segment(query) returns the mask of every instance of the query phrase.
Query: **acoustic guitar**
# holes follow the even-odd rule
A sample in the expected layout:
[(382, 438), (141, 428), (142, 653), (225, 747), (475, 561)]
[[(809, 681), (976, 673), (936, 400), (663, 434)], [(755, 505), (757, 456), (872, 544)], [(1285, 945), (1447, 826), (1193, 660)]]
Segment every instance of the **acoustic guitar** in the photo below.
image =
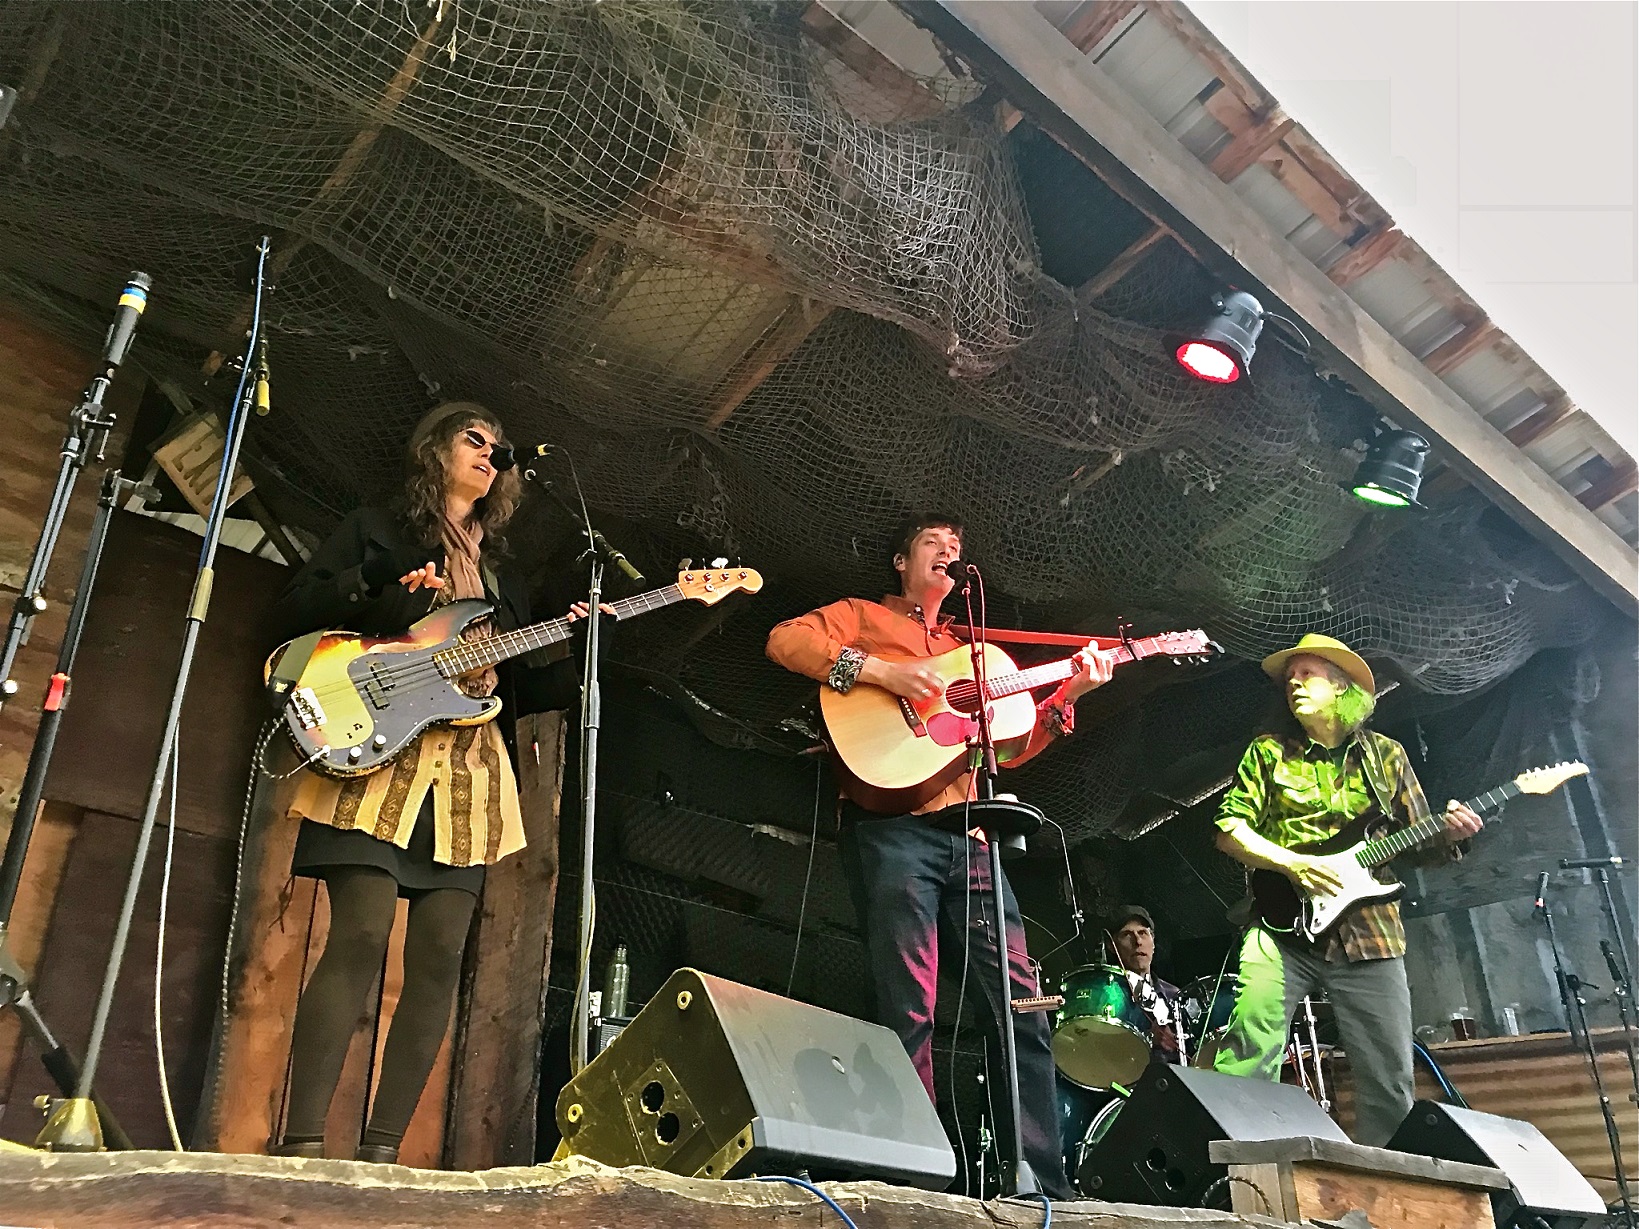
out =
[[(887, 815), (913, 810), (939, 794), (969, 767), (968, 742), (977, 737), (980, 688), (975, 680), (971, 647), (966, 646), (917, 662), (946, 682), (941, 697), (917, 703), (870, 684), (857, 684), (845, 694), (827, 686), (820, 687), (820, 705), (829, 740), (839, 764), (844, 792), (863, 808)], [(1075, 657), (1020, 670), (1005, 651), (989, 643), (982, 646), (987, 713), (999, 763), (1022, 753), (1034, 729), (1037, 708), (1028, 692), (1070, 679), (1079, 668)], [(1159, 655), (1181, 661), (1206, 659), (1220, 650), (1202, 631), (1190, 630), (1137, 639), (1104, 652), (1119, 664)]]
[[(309, 653), (283, 699), (281, 713), (285, 728), (307, 766), (332, 777), (355, 777), (382, 769), (432, 724), (473, 725), (491, 721), (503, 705), (498, 696), (469, 697), (456, 685), (461, 678), (511, 658), (569, 639), (574, 623), (566, 616), (480, 639), (463, 640), (464, 629), (493, 612), (490, 604), (481, 600), (457, 600), (431, 612), (398, 637), (374, 638), (339, 629), (284, 644), (269, 657), (264, 674), (269, 680), (294, 645)], [(757, 593), (764, 583), (758, 573), (747, 568), (716, 568), (681, 572), (674, 584), (610, 603), (617, 621), (688, 600), (710, 605), (735, 592)]]
[[(1323, 938), (1350, 912), (1364, 905), (1395, 900), (1405, 891), (1402, 884), (1381, 882), (1372, 871), (1401, 853), (1434, 840), (1445, 830), (1444, 812), (1376, 839), (1365, 839), (1369, 831), (1382, 817), (1375, 805), (1342, 830), (1326, 840), (1294, 848), (1318, 858), (1335, 873), (1342, 886), (1332, 893), (1310, 893), (1281, 873), (1260, 868), (1250, 873), (1254, 917), (1269, 931), (1315, 942)], [(1526, 771), (1508, 782), (1468, 800), (1465, 804), (1481, 816), (1494, 813), (1506, 800), (1520, 794), (1549, 794), (1569, 780), (1589, 772), (1582, 762), (1572, 761)]]

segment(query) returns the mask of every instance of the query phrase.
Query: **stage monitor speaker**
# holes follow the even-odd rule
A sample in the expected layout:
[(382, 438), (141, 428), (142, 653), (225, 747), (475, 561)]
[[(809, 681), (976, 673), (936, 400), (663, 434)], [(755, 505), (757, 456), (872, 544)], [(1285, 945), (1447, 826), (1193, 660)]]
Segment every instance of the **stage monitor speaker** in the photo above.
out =
[[(1153, 1062), (1140, 1078), (1113, 1123), (1080, 1165), (1076, 1177), (1083, 1195), (1107, 1201), (1189, 1207), (1200, 1206), (1213, 1184), (1226, 1176), (1228, 1167), (1209, 1163), (1208, 1144), (1214, 1140), (1252, 1141), (1307, 1136), (1347, 1141), (1347, 1136), (1319, 1105), (1298, 1087)], [(1226, 1191), (1218, 1202), (1227, 1209), (1230, 1200)]]
[(1436, 1101), (1418, 1101), (1386, 1147), (1417, 1155), (1490, 1166), (1507, 1176), (1512, 1189), (1492, 1193), (1493, 1213), (1497, 1229), (1575, 1229), (1606, 1213), (1605, 1204), (1596, 1189), (1533, 1124)]
[(615, 1166), (639, 1164), (690, 1176), (721, 1178), (802, 1170), (828, 1178), (881, 1177), (941, 1191), (955, 1176), (955, 1156), (923, 1085), (896, 1035), (888, 1029), (685, 968), (676, 971), (623, 1031), (560, 1092), (555, 1115), (567, 1150)]

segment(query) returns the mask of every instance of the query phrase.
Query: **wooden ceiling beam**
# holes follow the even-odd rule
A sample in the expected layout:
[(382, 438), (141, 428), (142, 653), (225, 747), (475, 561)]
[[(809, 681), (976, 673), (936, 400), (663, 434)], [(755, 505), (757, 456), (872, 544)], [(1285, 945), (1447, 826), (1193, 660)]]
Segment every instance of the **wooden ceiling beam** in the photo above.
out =
[(1522, 449), (1541, 439), (1566, 422), (1573, 414), (1577, 408), (1567, 394), (1560, 393), (1506, 431), (1504, 436), (1517, 447)]
[(1423, 356), (1423, 363), (1435, 376), (1443, 377), (1497, 340), (1501, 334), (1495, 323), (1485, 317), (1467, 325)]
[(1131, 13), (1138, 7), (1138, 0), (1088, 0), (1072, 13), (1068, 21), (1060, 28), (1065, 37), (1084, 54), (1089, 54)]
[(819, 326), (833, 310), (832, 306), (793, 296), (791, 302), (754, 345), (747, 350), (725, 375), (711, 399), (712, 407), (705, 421), (706, 430), (718, 430), (729, 418)]
[(1209, 168), (1219, 179), (1229, 183), (1256, 164), (1292, 130), (1296, 122), (1277, 107), (1262, 121), (1246, 129), (1232, 139), (1213, 159)]
[(1155, 245), (1170, 235), (1170, 230), (1159, 224), (1155, 224), (1120, 253), (1103, 269), (1078, 288), (1076, 295), (1078, 302), (1090, 304), (1105, 294), (1141, 263)]
[(1596, 481), (1577, 496), (1578, 501), (1590, 510), (1596, 512), (1615, 501), (1639, 490), (1639, 466), (1632, 457), (1623, 457), (1604, 477)]
[(1363, 277), (1385, 261), (1393, 257), (1405, 240), (1404, 234), (1396, 227), (1385, 226), (1369, 233), (1326, 270), (1327, 278), (1340, 288), (1346, 287)]
[(1030, 5), (996, 5), (979, 0), (901, 0), (901, 6), (1068, 149), (1169, 228), (1202, 257), (1209, 270), (1303, 321), (1311, 333), (1318, 363), (1336, 372), (1383, 415), (1426, 436), (1449, 464), (1627, 614), (1639, 611), (1639, 555), (1406, 350), (1385, 328), (1330, 280), (1230, 187), (1221, 182), (1097, 65), (1082, 54)]

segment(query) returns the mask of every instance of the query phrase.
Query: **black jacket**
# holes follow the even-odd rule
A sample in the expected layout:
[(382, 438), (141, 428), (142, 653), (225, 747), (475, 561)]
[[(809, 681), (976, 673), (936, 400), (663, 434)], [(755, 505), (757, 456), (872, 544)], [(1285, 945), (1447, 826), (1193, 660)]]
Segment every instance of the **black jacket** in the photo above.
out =
[[(289, 583), (268, 614), (267, 628), (270, 647), (318, 629), (345, 629), (369, 636), (400, 635), (432, 609), (433, 592), (424, 588), (412, 594), (395, 580), (372, 592), (362, 576), (367, 562), (384, 554), (397, 559), (421, 556), (415, 536), (403, 518), (383, 508), (361, 508), (349, 514)], [(512, 748), (516, 718), (524, 714), (568, 707), (576, 695), (575, 671), (570, 660), (549, 661), (538, 652), (499, 664), (497, 694), (502, 700), (501, 731)], [(512, 570), (484, 559), (485, 598), (494, 605), (497, 631), (511, 630), (531, 623), (528, 594)], [(447, 572), (442, 544), (427, 548), (422, 562), (437, 562), (441, 576)]]

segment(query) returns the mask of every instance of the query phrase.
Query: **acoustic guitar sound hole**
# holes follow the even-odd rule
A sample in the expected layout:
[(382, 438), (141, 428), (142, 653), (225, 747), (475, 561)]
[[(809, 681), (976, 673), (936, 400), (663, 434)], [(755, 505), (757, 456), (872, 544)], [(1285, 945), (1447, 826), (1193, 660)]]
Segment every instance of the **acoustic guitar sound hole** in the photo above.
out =
[(944, 694), (945, 701), (951, 709), (966, 714), (977, 713), (979, 706), (979, 694), (977, 685), (973, 680), (964, 679), (951, 682)]

